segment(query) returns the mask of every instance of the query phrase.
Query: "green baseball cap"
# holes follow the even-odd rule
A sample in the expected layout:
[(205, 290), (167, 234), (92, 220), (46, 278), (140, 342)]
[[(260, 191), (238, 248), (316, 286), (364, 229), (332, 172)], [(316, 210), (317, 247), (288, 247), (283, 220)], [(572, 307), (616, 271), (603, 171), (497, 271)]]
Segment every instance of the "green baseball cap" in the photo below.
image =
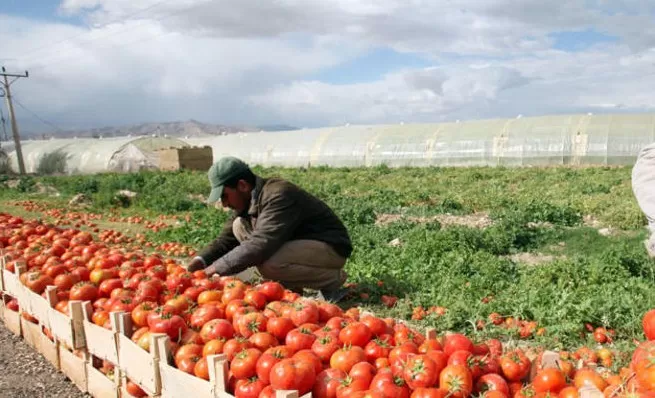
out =
[(230, 180), (246, 171), (250, 170), (249, 166), (246, 163), (239, 159), (234, 157), (223, 157), (211, 166), (208, 172), (208, 178), (212, 188), (207, 202), (211, 204), (221, 200), (225, 183)]

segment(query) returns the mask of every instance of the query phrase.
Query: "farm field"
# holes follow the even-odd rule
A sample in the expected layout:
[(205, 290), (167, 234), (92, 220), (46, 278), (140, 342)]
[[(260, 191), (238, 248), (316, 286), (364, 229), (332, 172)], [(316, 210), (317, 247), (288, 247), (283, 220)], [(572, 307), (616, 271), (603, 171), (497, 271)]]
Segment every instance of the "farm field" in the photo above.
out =
[[(379, 168), (366, 169), (312, 169), (255, 168), (261, 176), (283, 176), (325, 200), (344, 221), (350, 232), (355, 250), (346, 267), (352, 292), (347, 302), (340, 304), (344, 310), (356, 306), (384, 317), (408, 320), (412, 327), (462, 333), (477, 342), (496, 338), (506, 343), (560, 350), (612, 348), (617, 354), (606, 366), (616, 372), (628, 363), (636, 342), (645, 340), (641, 321), (646, 312), (655, 307), (655, 270), (644, 249), (645, 221), (631, 191), (630, 167), (606, 168)], [(88, 176), (29, 177), (3, 180), (0, 194), (1, 212), (94, 233), (102, 242), (150, 252), (155, 250), (182, 263), (216, 235), (229, 214), (220, 209), (206, 207), (201, 198), (210, 190), (204, 172), (144, 172), (136, 174), (112, 174)], [(81, 204), (67, 204), (78, 193), (88, 196)], [(119, 189), (132, 192), (117, 196)]]
[[(207, 391), (216, 380), (207, 373), (216, 353), (226, 355), (229, 378), (225, 388), (237, 397), (272, 395), (274, 389), (312, 391), (314, 397), (379, 396), (468, 396), (527, 397), (534, 395), (580, 397), (604, 393), (606, 397), (628, 397), (651, 390), (650, 366), (655, 338), (655, 271), (642, 243), (646, 237), (645, 220), (632, 194), (629, 168), (376, 168), (362, 169), (313, 169), (256, 168), (256, 174), (285, 177), (325, 200), (345, 222), (356, 249), (346, 265), (350, 295), (338, 307), (319, 301), (305, 300), (275, 284), (254, 280), (249, 284), (227, 277), (211, 280), (187, 273), (180, 267), (218, 233), (229, 213), (203, 203), (209, 188), (205, 173), (187, 172), (25, 177), (1, 179), (0, 241), (10, 253), (3, 276), (10, 289), (16, 289), (7, 273), (17, 269), (23, 256), (29, 268), (19, 280), (31, 292), (47, 296), (52, 310), (75, 319), (74, 300), (89, 301), (88, 320), (105, 332), (124, 333), (133, 343), (128, 357), (170, 349), (177, 376), (158, 360), (161, 383), (153, 385), (134, 371), (145, 366), (119, 355), (103, 360), (93, 356), (100, 347), (92, 340), (82, 344), (50, 329), (37, 295), (4, 292), (4, 321), (8, 328), (19, 319), (24, 341), (44, 355), (55, 346), (60, 357), (94, 369), (101, 379), (81, 381), (75, 368), (58, 368), (85, 392), (99, 381), (127, 391), (133, 396), (171, 395), (172, 379), (189, 372), (177, 382)], [(299, 384), (282, 377), (293, 365), (304, 381)]]

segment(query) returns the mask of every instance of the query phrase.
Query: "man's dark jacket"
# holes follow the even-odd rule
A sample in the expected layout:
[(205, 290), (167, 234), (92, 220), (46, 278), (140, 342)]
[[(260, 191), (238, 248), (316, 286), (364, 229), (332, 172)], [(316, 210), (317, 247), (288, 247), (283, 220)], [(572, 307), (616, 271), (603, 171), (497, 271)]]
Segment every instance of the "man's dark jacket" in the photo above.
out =
[(227, 221), (220, 235), (199, 254), (208, 266), (220, 258), (217, 273), (224, 275), (231, 275), (242, 271), (251, 266), (261, 265), (269, 258), (285, 243), (292, 240), (316, 240), (326, 242), (340, 255), (347, 259), (351, 254), (353, 249), (347, 229), (336, 215), (324, 202), (292, 183), (278, 178), (265, 179), (257, 177), (249, 209), (246, 214), (240, 215), (252, 221), (253, 232), (247, 241), (239, 243), (233, 233), (232, 226), (234, 219), (239, 215), (235, 214)]

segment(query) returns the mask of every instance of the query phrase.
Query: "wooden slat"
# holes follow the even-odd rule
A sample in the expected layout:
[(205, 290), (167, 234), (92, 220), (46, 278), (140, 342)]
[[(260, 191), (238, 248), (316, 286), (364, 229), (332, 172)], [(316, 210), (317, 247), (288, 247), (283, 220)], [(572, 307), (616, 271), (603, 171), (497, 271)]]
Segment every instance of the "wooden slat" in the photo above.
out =
[(60, 364), (58, 350), (58, 345), (56, 341), (54, 342), (50, 341), (48, 337), (44, 334), (40, 325), (28, 321), (21, 317), (20, 320), (22, 333), (24, 341), (38, 352), (51, 363), (54, 368), (58, 370), (60, 368)]
[(101, 372), (92, 366), (91, 362), (87, 361), (86, 364), (87, 386), (88, 393), (95, 398), (118, 398), (120, 395), (120, 384), (118, 375), (114, 375), (114, 380), (109, 378)]
[(13, 333), (18, 336), (21, 336), (21, 324), (20, 320), (21, 318), (19, 312), (10, 310), (3, 305), (4, 308), (2, 314), (2, 319), (6, 327)]
[(82, 308), (84, 313), (83, 327), (87, 351), (91, 354), (101, 359), (106, 360), (114, 365), (118, 365), (118, 350), (117, 346), (118, 320), (118, 313), (112, 313), (111, 315), (113, 330), (109, 330), (90, 322), (92, 311), (92, 306), (90, 302), (85, 302)]
[(61, 342), (70, 348), (77, 349), (85, 347), (85, 339), (83, 323), (84, 319), (84, 313), (81, 301), (69, 301), (69, 309), (70, 317), (55, 310), (54, 307), (57, 303), (56, 287), (52, 286), (47, 288), (46, 293), (50, 308), (48, 313), (50, 329), (54, 336)]
[(162, 398), (188, 397), (214, 397), (214, 389), (211, 381), (207, 381), (179, 370), (168, 364), (172, 356), (170, 349), (170, 341), (167, 335), (158, 339), (156, 347), (152, 347), (157, 350), (161, 384), (161, 389), (160, 393)]
[(21, 283), (19, 277), (20, 273), (25, 272), (26, 266), (22, 263), (17, 263), (15, 267), (15, 274), (5, 269), (2, 270), (3, 276), (3, 282), (6, 293), (17, 299), (20, 305), (23, 306), (25, 299), (25, 293), (28, 289)]
[(161, 390), (160, 376), (158, 364), (157, 349), (157, 340), (166, 335), (158, 334), (153, 334), (151, 338), (151, 352), (147, 352), (132, 341), (127, 335), (131, 335), (132, 326), (130, 317), (124, 313), (119, 315), (118, 326), (119, 331), (117, 340), (118, 352), (118, 368), (125, 376), (138, 385), (149, 395), (158, 395)]
[(41, 325), (49, 327), (49, 313), (51, 309), (47, 299), (39, 295), (28, 289), (24, 289), (23, 296), (23, 303), (18, 302), (24, 310), (26, 312), (35, 317), (39, 321)]
[(4, 292), (5, 291), (4, 282), (4, 277), (3, 277), (5, 266), (7, 262), (8, 256), (4, 253), (3, 249), (0, 249), (0, 292)]
[(86, 371), (86, 362), (84, 358), (80, 358), (69, 351), (61, 344), (59, 346), (60, 370), (83, 392), (87, 392), (88, 389)]

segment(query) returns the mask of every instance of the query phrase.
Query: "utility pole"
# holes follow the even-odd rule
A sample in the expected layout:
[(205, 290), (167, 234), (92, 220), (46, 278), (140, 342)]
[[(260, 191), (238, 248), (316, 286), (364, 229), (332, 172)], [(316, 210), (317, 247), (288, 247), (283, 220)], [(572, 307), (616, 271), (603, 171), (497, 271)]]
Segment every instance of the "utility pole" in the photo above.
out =
[[(2, 111), (2, 109), (0, 106), (0, 124), (2, 124), (3, 136), (5, 141), (8, 141), (8, 138), (6, 128), (6, 121), (4, 117), (4, 115)], [(0, 96), (2, 96), (1, 94)]]
[[(6, 73), (5, 67), (3, 65), (0, 75), (4, 77), (4, 83), (0, 82), (3, 86), (7, 100), (13, 135), (19, 168), (20, 174), (25, 175), (25, 168), (19, 134), (12, 101), (11, 100), (11, 96), (10, 85), (18, 79), (28, 77), (28, 73), (26, 70), (24, 75)], [(8, 77), (13, 77), (14, 79), (10, 82), (8, 81)]]

